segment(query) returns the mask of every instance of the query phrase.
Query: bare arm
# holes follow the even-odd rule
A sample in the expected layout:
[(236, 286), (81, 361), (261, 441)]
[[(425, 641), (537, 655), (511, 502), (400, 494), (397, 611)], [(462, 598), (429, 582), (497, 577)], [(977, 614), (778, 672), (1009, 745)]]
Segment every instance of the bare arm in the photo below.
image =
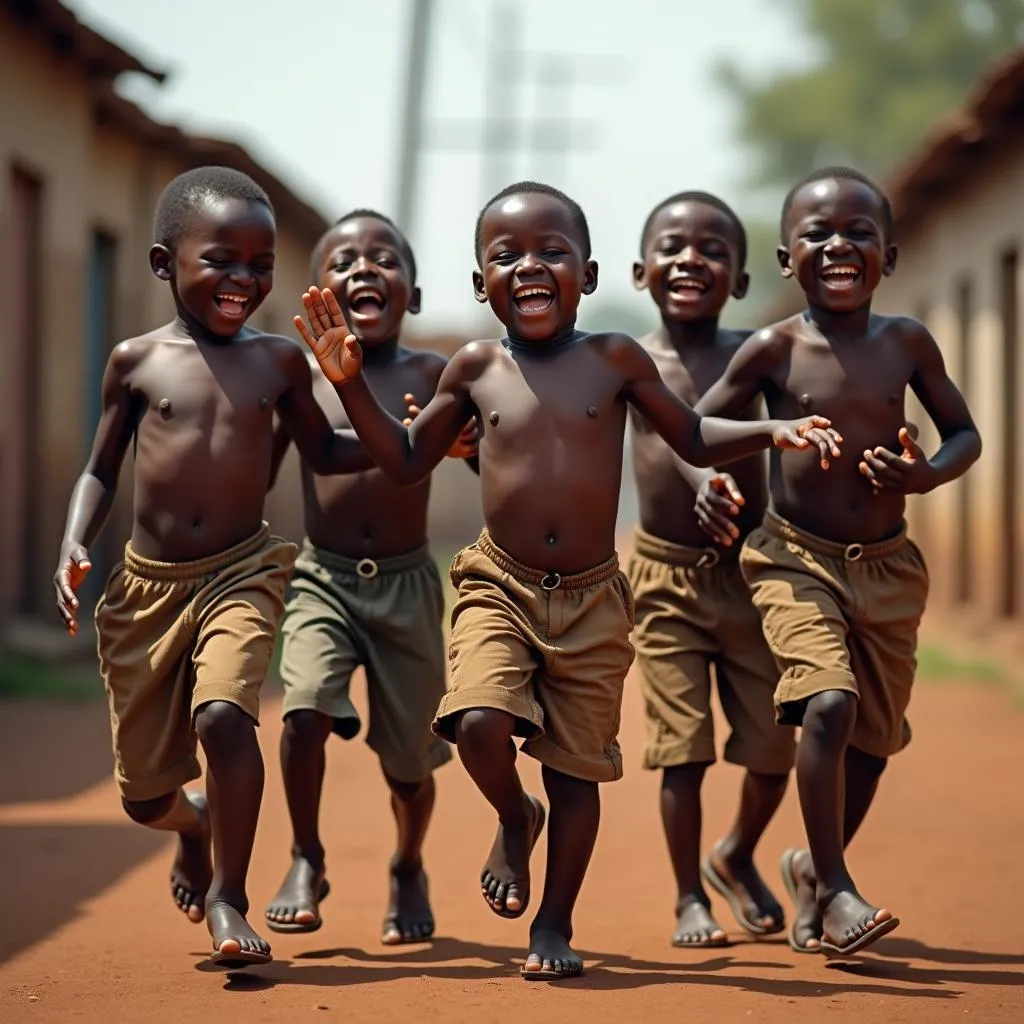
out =
[(767, 329), (751, 335), (736, 351), (721, 378), (710, 387), (696, 404), (695, 409), (700, 415), (725, 416), (738, 416), (763, 392), (766, 378), (770, 377), (771, 366), (778, 360), (781, 339), (775, 331)]
[[(290, 384), (277, 401), (277, 408), (281, 429), (294, 441), (303, 459), (313, 472), (320, 475), (358, 472), (373, 468), (375, 464), (371, 456), (354, 431), (349, 429), (332, 429), (322, 409), (313, 396), (311, 370), (301, 350), (293, 344), (285, 341), (280, 344)], [(275, 480), (280, 464), (280, 458), (275, 467), (272, 462), (271, 481)], [(282, 459), (287, 445), (279, 452)], [(277, 438), (275, 433), (275, 455)]]
[(126, 377), (139, 358), (137, 347), (129, 342), (117, 346), (109, 358), (102, 384), (102, 409), (89, 459), (72, 492), (54, 583), (58, 609), (69, 633), (74, 636), (78, 627), (76, 615), (79, 604), (76, 594), (91, 566), (88, 549), (106, 521), (114, 500), (120, 468), (138, 422), (139, 404), (132, 396)]
[(334, 384), (351, 423), (380, 468), (397, 484), (409, 486), (425, 479), (446, 455), (475, 411), (469, 396), (465, 376), (481, 362), (481, 352), (472, 344), (460, 351), (441, 373), (435, 395), (409, 428), (387, 413), (378, 403), (361, 372), (362, 354), (358, 341), (349, 333), (337, 302), (331, 291), (312, 288), (302, 297), (310, 325), (296, 317), (296, 327), (316, 357), (326, 377)]

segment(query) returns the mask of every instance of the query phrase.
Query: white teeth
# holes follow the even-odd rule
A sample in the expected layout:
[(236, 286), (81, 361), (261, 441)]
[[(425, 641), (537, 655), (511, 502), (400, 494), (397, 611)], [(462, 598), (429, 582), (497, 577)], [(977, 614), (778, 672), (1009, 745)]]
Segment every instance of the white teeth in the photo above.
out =
[(849, 266), (831, 266), (824, 269), (823, 276), (842, 276), (851, 277), (860, 275), (857, 268)]
[(217, 295), (218, 299), (238, 302), (243, 303), (248, 301), (248, 296), (235, 294), (222, 293)]
[(531, 286), (519, 289), (515, 293), (515, 298), (520, 299), (536, 295), (548, 297), (552, 295), (551, 290), (543, 286)]

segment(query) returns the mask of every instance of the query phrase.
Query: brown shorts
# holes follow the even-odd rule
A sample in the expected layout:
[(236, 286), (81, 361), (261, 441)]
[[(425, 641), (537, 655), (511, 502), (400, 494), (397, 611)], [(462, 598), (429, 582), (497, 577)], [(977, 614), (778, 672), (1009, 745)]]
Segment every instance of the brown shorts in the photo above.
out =
[(761, 622), (737, 563), (738, 548), (694, 548), (671, 543), (637, 529), (635, 553), (627, 570), (636, 603), (636, 627), (633, 637), (646, 709), (647, 739), (642, 764), (649, 769), (715, 761), (715, 741), (710, 699), (712, 665), (722, 709), (732, 730), (723, 750), (727, 761), (760, 773), (785, 774), (792, 768), (795, 752), (795, 730), (775, 724), (773, 697), (780, 674), (763, 636)]
[(769, 511), (762, 526), (750, 535), (741, 554), (741, 566), (762, 619), (765, 636), (782, 672), (775, 700), (778, 721), (800, 725), (808, 698), (831, 689), (851, 692), (858, 696), (857, 717), (850, 745), (878, 757), (887, 757), (907, 746), (911, 733), (905, 717), (916, 669), (917, 633), (928, 595), (928, 574), (921, 552), (907, 536), (905, 527), (893, 538), (873, 544), (840, 544), (808, 534)]
[(431, 734), (433, 714), (445, 690), (445, 663), (442, 630), (444, 599), (438, 570), (426, 547), (392, 558), (355, 560), (315, 547), (306, 539), (297, 560), (282, 627), (283, 647), (280, 671), (285, 683), (283, 714), (312, 709), (334, 719), (334, 731), (347, 740), (359, 734), (359, 716), (350, 699), (350, 679), (357, 666), (365, 666), (369, 711), (368, 745), (376, 753), (386, 774), (399, 782), (419, 783), (452, 757), (449, 746)]
[(266, 524), (256, 535), (217, 555), (191, 562), (161, 563), (140, 557), (126, 544), (124, 560), (114, 569), (96, 609), (99, 663), (110, 705), (116, 781), (127, 800), (146, 800), (161, 797), (200, 775), (193, 722), (197, 709), (213, 700), (233, 703), (258, 722), (260, 689), (272, 659), (285, 594), (297, 551), (296, 546), (271, 535)]
[(629, 637), (635, 615), (628, 582), (615, 557), (586, 572), (564, 577), (525, 567), (495, 545), (485, 529), (476, 543), (457, 554), (451, 568), (451, 578), (459, 593), (453, 612), (449, 652), (450, 686), (437, 711), (433, 731), (453, 742), (454, 716), (469, 709), (484, 708), (502, 710), (516, 717), (515, 735), (526, 737), (522, 751), (561, 773), (587, 781), (608, 782), (622, 777), (622, 755), (617, 741), (624, 679), (634, 657)]

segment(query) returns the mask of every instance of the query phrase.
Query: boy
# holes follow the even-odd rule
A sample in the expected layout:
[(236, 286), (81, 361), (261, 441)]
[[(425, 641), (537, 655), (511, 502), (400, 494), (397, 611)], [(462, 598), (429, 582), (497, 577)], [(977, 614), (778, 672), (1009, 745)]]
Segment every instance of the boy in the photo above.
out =
[[(327, 741), (332, 731), (347, 740), (357, 736), (361, 723), (348, 695), (351, 673), (361, 663), (367, 671), (370, 720), (367, 742), (379, 756), (397, 825), (397, 848), (390, 865), (389, 900), (381, 941), (390, 944), (426, 939), (435, 931), (421, 852), (436, 795), (432, 771), (452, 758), (448, 746), (430, 733), (433, 715), (446, 686), (442, 635), (443, 591), (426, 539), (430, 479), (402, 490), (376, 469), (358, 475), (317, 476), (304, 461), (302, 471), (307, 536), (297, 561), (284, 617), (281, 671), (285, 684), (281, 762), (294, 838), (292, 867), (266, 912), (269, 928), (284, 932), (311, 932), (320, 927), (319, 901), (328, 891), (318, 819)], [(407, 240), (389, 219), (371, 210), (357, 210), (340, 219), (318, 242), (311, 260), (312, 277), (323, 287), (346, 295), (365, 347), (365, 377), (386, 409), (401, 417), (409, 401), (425, 406), (447, 361), (440, 355), (400, 347), (398, 338), (404, 316), (421, 308), (414, 256)], [(337, 396), (309, 353), (314, 369), (314, 395), (333, 426), (349, 425)], [(275, 443), (275, 472), (290, 439), (282, 422)]]
[[(721, 946), (728, 938), (713, 917), (700, 875), (727, 900), (740, 925), (752, 935), (774, 934), (784, 927), (782, 909), (753, 864), (753, 851), (783, 798), (795, 752), (794, 730), (775, 727), (772, 697), (779, 676), (737, 562), (741, 539), (760, 523), (767, 501), (765, 467), (760, 454), (736, 463), (733, 472), (745, 497), (735, 533), (710, 548), (694, 509), (694, 492), (676, 455), (635, 408), (630, 408), (640, 519), (629, 575), (636, 605), (635, 645), (647, 718), (646, 769), (662, 768), (661, 813), (677, 885), (675, 946)], [(661, 326), (642, 341), (670, 389), (692, 405), (722, 374), (730, 358), (750, 332), (719, 328), (719, 316), (730, 295), (741, 300), (747, 289), (745, 230), (730, 206), (704, 192), (682, 192), (663, 201), (649, 214), (641, 235), (641, 260), (633, 264), (635, 286), (649, 291), (661, 314)], [(723, 752), (726, 760), (746, 768), (738, 813), (730, 832), (700, 865), (701, 785), (706, 770), (716, 757), (710, 702), (712, 664), (721, 703), (732, 732)], [(738, 412), (743, 419), (760, 418), (760, 401)]]
[[(372, 465), (355, 436), (332, 431), (312, 394), (310, 368), (302, 350), (286, 338), (265, 335), (245, 325), (273, 287), (275, 220), (269, 198), (250, 178), (227, 168), (205, 167), (182, 174), (168, 185), (158, 201), (150, 263), (156, 276), (170, 285), (178, 314), (169, 324), (115, 346), (104, 374), (101, 413), (90, 458), (73, 492), (55, 582), (58, 608), (70, 633), (78, 631), (76, 592), (90, 568), (88, 549), (110, 511), (125, 450), (135, 441), (134, 524), (123, 562), (112, 573), (96, 610), (99, 660), (111, 707), (115, 770), (125, 812), (139, 824), (180, 834), (171, 880), (174, 900), (193, 923), (207, 917), (215, 963), (234, 966), (270, 961), (270, 946), (248, 925), (245, 883), (263, 788), (263, 765), (255, 733), (261, 685), (268, 665), (297, 548), (271, 535), (261, 517), (270, 470), (275, 410), (317, 472), (355, 471)], [(207, 798), (181, 788), (201, 774), (194, 752), (197, 737), (208, 759)]]
[(827, 420), (810, 416), (793, 423), (702, 421), (665, 387), (650, 356), (632, 339), (617, 333), (588, 334), (574, 330), (578, 303), (598, 285), (586, 219), (578, 205), (555, 189), (529, 182), (508, 187), (485, 206), (477, 222), (474, 294), (491, 308), (509, 332), (502, 340), (474, 342), (459, 351), (442, 373), (435, 396), (408, 430), (380, 408), (361, 375), (361, 352), (332, 293), (313, 288), (303, 298), (310, 327), (297, 317), (301, 332), (340, 395), (350, 420), (381, 467), (398, 483), (411, 484), (427, 476), (474, 413), (482, 425), (481, 480), (486, 527), (477, 542), (456, 556), (450, 574), (459, 594), (452, 618), (449, 689), (438, 709), (434, 730), (457, 745), (461, 760), (499, 818), (498, 832), (481, 877), (484, 899), (498, 915), (519, 917), (530, 897), (529, 857), (545, 819), (540, 803), (523, 792), (515, 765), (514, 735), (527, 737), (523, 750), (540, 760), (551, 811), (547, 880), (522, 973), (528, 979), (561, 979), (582, 973), (582, 961), (571, 948), (572, 914), (596, 837), (599, 817), (598, 783), (622, 776), (617, 738), (623, 679), (634, 655), (628, 639), (633, 622), (632, 597), (613, 550), (627, 403), (636, 405), (682, 456), (698, 463), (740, 457), (768, 446), (828, 449), (836, 444)]
[[(963, 474), (980, 455), (981, 441), (963, 397), (949, 378), (939, 348), (925, 327), (911, 318), (871, 314), (871, 295), (896, 264), (889, 201), (871, 181), (850, 168), (829, 168), (815, 173), (792, 189), (783, 205), (779, 256), (783, 277), (795, 277), (807, 297), (807, 311), (755, 334), (737, 351), (724, 376), (698, 403), (700, 413), (737, 411), (763, 393), (773, 417), (818, 409), (842, 421), (847, 445), (862, 458), (834, 468), (824, 489), (811, 459), (771, 459), (771, 508), (745, 544), (740, 561), (782, 676), (774, 698), (778, 722), (803, 726), (796, 758), (797, 781), (810, 851), (787, 850), (782, 863), (784, 881), (798, 908), (789, 938), (796, 950), (849, 956), (898, 926), (898, 918), (860, 897), (843, 855), (869, 808), (888, 758), (906, 746), (911, 734), (905, 718), (916, 666), (916, 636), (927, 598), (928, 576), (921, 554), (906, 534), (905, 495), (926, 492)], [(931, 459), (926, 458), (905, 421), (904, 400), (910, 386), (937, 426), (942, 443)], [(704, 490), (701, 500), (720, 511), (727, 501)]]

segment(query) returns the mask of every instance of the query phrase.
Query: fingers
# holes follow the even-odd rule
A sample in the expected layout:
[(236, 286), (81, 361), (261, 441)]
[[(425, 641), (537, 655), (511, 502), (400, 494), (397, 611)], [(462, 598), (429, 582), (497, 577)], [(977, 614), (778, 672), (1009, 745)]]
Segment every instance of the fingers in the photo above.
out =
[[(302, 317), (297, 315), (293, 317), (293, 323), (300, 336), (310, 349), (315, 352), (316, 348), (316, 340)], [(304, 294), (303, 298), (305, 302), (306, 297)]]
[(333, 325), (324, 300), (323, 293), (315, 286), (311, 286), (308, 292), (303, 295), (303, 303), (310, 321), (314, 333), (318, 338)]
[(918, 432), (917, 426), (913, 424), (909, 424), (899, 431), (899, 440), (906, 457), (915, 459), (923, 457), (924, 453), (917, 440)]
[(739, 511), (726, 497), (712, 493), (700, 497), (695, 507), (695, 511), (699, 524), (712, 539), (723, 546), (731, 546), (734, 540), (739, 537), (739, 529), (730, 517)]
[(326, 288), (321, 292), (328, 317), (330, 318), (331, 326), (338, 327), (345, 327), (348, 331), (348, 325), (337, 299), (333, 292), (330, 288)]
[(887, 489), (899, 491), (905, 491), (911, 463), (883, 448), (877, 448), (873, 451), (865, 450), (861, 461), (858, 465), (859, 470), (868, 480), (875, 490)]
[[(719, 493), (724, 492), (735, 505), (739, 506), (744, 504), (745, 500), (734, 479), (729, 474), (721, 473), (709, 481), (709, 486)], [(733, 514), (738, 514), (738, 508), (732, 513)]]

